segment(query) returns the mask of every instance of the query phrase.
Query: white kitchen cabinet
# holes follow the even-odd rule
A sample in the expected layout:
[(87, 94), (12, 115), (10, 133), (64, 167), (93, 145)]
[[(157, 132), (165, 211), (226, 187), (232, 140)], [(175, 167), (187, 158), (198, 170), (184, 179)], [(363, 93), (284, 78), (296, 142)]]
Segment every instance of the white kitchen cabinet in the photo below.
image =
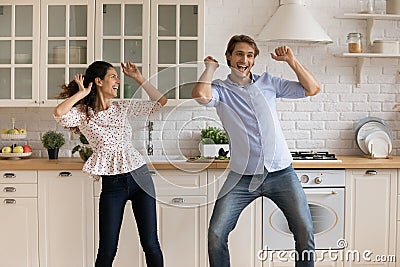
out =
[[(124, 267), (130, 265), (140, 267), (146, 267), (145, 261), (144, 254), (141, 247), (135, 219), (132, 210), (131, 202), (129, 200), (125, 207), (124, 216), (121, 228), (119, 240), (117, 253), (113, 263), (113, 267)], [(101, 189), (101, 182), (94, 182), (94, 204), (95, 216), (94, 220), (95, 224), (95, 235), (94, 254), (96, 258), (99, 242), (99, 200)]]
[[(197, 62), (202, 61), (204, 53), (204, 0), (124, 0), (111, 2), (104, 0), (97, 0), (96, 5), (96, 32), (95, 37), (96, 57), (110, 62), (120, 71), (119, 62), (132, 61), (137, 65), (145, 77), (149, 78), (150, 82), (169, 98), (168, 105), (174, 105), (182, 99), (195, 103), (191, 99), (191, 89), (199, 74)], [(117, 98), (147, 98), (147, 96), (132, 79), (120, 75), (121, 85)]]
[(37, 202), (37, 171), (1, 171), (0, 176), (0, 244), (0, 252), (1, 266), (10, 267), (39, 267), (38, 242), (38, 225)]
[(60, 85), (67, 84), (71, 81), (76, 73), (83, 73), (87, 67), (88, 63), (92, 63), (94, 56), (94, 21), (95, 17), (94, 4), (94, 0), (40, 0), (41, 38), (40, 61), (40, 79), (39, 102), (41, 106), (54, 106), (61, 100), (57, 100), (58, 94), (62, 91)]
[(61, 91), (60, 85), (67, 83), (71, 80), (74, 74), (83, 72), (88, 62), (92, 61), (94, 57), (93, 41), (94, 29), (94, 0), (88, 0), (38, 0), (34, 1), (20, 0), (11, 1), (7, 0), (0, 0), (1, 15), (0, 20), (0, 83), (3, 89), (0, 93), (0, 106), (55, 106), (57, 102), (56, 97)]
[(39, 241), (40, 267), (85, 267), (94, 265), (93, 244), (94, 239), (93, 232), (94, 225), (93, 198), (93, 188), (91, 179), (80, 171), (46, 171), (38, 170), (38, 199), (39, 221)]
[(37, 105), (39, 98), (39, 69), (40, 17), (36, 15), (40, 13), (40, 1), (14, 0), (0, 0), (0, 9), (1, 13), (0, 20), (0, 83), (2, 89), (0, 93), (0, 106), (20, 106)]
[(207, 260), (206, 255), (207, 243), (206, 245), (207, 221), (207, 171), (194, 172), (190, 172), (174, 170), (160, 170), (158, 171), (152, 171), (155, 183), (157, 198), (157, 210), (160, 244), (163, 251), (165, 266), (185, 267), (189, 266), (198, 267), (206, 267)]
[[(175, 170), (167, 170), (153, 171), (152, 169), (151, 173), (155, 184), (157, 199), (157, 213), (159, 241), (163, 252), (165, 266), (185, 267), (189, 266), (198, 267), (206, 267), (206, 243), (207, 221), (207, 190), (206, 186), (207, 178), (207, 171), (195, 172), (194, 173)], [(117, 254), (113, 266), (120, 267), (131, 265), (139, 266), (146, 266), (144, 254), (141, 247), (134, 217), (129, 200), (125, 208), (124, 218), (121, 229)], [(98, 203), (101, 189), (99, 181), (94, 183), (96, 219), (95, 217), (95, 253), (97, 253), (98, 241)]]
[(0, 83), (3, 89), (0, 93), (0, 106), (54, 106), (61, 101), (56, 98), (61, 91), (60, 86), (71, 81), (75, 73), (83, 73), (88, 65), (95, 59), (111, 62), (120, 74), (121, 82), (117, 98), (121, 99), (140, 98), (148, 98), (133, 79), (127, 78), (121, 73), (120, 62), (131, 61), (137, 64), (142, 73), (170, 99), (167, 105), (175, 105), (183, 99), (187, 102), (195, 103), (191, 98), (191, 89), (201, 71), (197, 66), (197, 62), (202, 61), (204, 53), (204, 0), (122, 0), (118, 1), (96, 0), (38, 0), (34, 1), (20, 0), (0, 0), (0, 26)]
[[(258, 253), (262, 248), (262, 198), (259, 198), (248, 206), (244, 210), (240, 216), (236, 226), (229, 236), (228, 247), (229, 245), (230, 258), (232, 267), (240, 267), (244, 266), (251, 267), (262, 266), (263, 262), (258, 259)], [(209, 219), (211, 218), (213, 207), (219, 191), (225, 181), (229, 171), (228, 169), (226, 170), (208, 170), (209, 184)]]
[[(386, 261), (382, 262), (380, 257), (388, 257), (395, 255), (396, 241), (397, 181), (397, 171), (388, 169), (350, 169), (346, 171), (346, 190), (345, 233), (346, 241), (348, 245), (344, 251), (353, 251), (360, 255), (360, 260), (345, 260), (345, 266), (396, 266), (395, 262)], [(363, 253), (367, 253), (367, 257), (363, 260)]]

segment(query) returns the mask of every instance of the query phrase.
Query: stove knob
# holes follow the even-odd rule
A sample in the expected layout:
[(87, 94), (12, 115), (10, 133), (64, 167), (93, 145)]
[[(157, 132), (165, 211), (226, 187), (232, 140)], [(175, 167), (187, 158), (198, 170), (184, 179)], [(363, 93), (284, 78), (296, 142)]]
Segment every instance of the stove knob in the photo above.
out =
[(309, 176), (304, 174), (305, 175), (301, 175), (300, 179), (301, 183), (308, 183), (309, 181)]
[(322, 182), (322, 178), (320, 177), (316, 177), (314, 181), (316, 184), (321, 184)]

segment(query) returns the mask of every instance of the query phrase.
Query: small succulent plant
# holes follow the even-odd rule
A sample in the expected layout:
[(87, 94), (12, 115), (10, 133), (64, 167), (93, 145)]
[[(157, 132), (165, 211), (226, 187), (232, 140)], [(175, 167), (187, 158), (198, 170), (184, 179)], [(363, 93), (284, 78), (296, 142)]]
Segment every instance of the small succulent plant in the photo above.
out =
[(208, 127), (201, 130), (201, 143), (206, 144), (228, 144), (229, 140), (225, 131), (225, 130), (216, 127), (208, 126)]

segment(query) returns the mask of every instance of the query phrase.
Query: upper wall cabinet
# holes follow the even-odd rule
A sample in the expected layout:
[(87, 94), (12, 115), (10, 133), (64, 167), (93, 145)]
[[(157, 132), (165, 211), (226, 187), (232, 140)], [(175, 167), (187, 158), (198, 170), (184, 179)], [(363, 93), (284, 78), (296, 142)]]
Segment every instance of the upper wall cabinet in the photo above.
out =
[(147, 99), (146, 95), (133, 80), (124, 76), (121, 71), (120, 62), (132, 61), (137, 64), (143, 75), (170, 99), (169, 104), (174, 105), (182, 99), (190, 99), (192, 87), (199, 74), (197, 62), (202, 60), (204, 52), (204, 0), (79, 0), (38, 0), (34, 1), (20, 0), (0, 0), (0, 86), (0, 107), (54, 106), (62, 100), (56, 100), (62, 85), (71, 82), (75, 73), (83, 73), (89, 64), (95, 60), (104, 60), (112, 63), (120, 74), (121, 82), (118, 99), (142, 98)]
[(39, 100), (38, 92), (39, 84), (39, 74), (38, 70), (39, 62), (39, 16), (35, 16), (39, 13), (39, 2), (35, 2), (23, 0), (11, 0), (7, 1), (1, 0), (0, 3), (0, 89), (0, 106), (23, 106), (37, 104)]
[(96, 2), (96, 33), (95, 41), (96, 49), (96, 59), (104, 60), (113, 64), (120, 76), (120, 86), (117, 97), (121, 99), (132, 98), (142, 98), (139, 87), (134, 80), (123, 75), (120, 66), (120, 62), (125, 62), (130, 61), (136, 64), (146, 79), (149, 74), (149, 54), (150, 45), (149, 41), (150, 31), (150, 2), (141, 0), (115, 1), (100, 0)]
[(50, 0), (34, 1), (16, 0), (10, 1), (0, 0), (0, 83), (2, 89), (0, 93), (0, 106), (54, 106), (57, 102), (56, 98), (61, 91), (61, 86), (71, 80), (74, 73), (83, 71), (88, 62), (92, 60), (94, 55), (93, 38), (94, 2), (87, 0), (78, 0), (64, 1)]
[(170, 99), (182, 99), (191, 99), (191, 91), (198, 78), (197, 62), (203, 62), (204, 48), (204, 16), (203, 12), (205, 4), (201, 1), (186, 0), (182, 1), (160, 0), (158, 1), (152, 1), (151, 12), (151, 56), (151, 76), (160, 90), (166, 92), (166, 96)]
[[(109, 1), (100, 0), (96, 2), (96, 32), (95, 36), (96, 52), (96, 58), (111, 62), (120, 73), (119, 62), (134, 61), (146, 78), (170, 99), (169, 104), (175, 104), (179, 100), (191, 98), (191, 89), (198, 76), (197, 62), (204, 56), (204, 0), (158, 0), (154, 1), (142, 0), (130, 0), (110, 3)], [(148, 98), (133, 80), (120, 74), (121, 84), (118, 98)]]
[(94, 29), (94, 3), (90, 0), (41, 0), (41, 38), (40, 61), (40, 88), (39, 93), (40, 101), (40, 105), (49, 106), (53, 106), (57, 104), (57, 97), (61, 90), (61, 85), (68, 83), (71, 81), (76, 73), (84, 73), (87, 66), (93, 59), (94, 53), (94, 45), (93, 41)]

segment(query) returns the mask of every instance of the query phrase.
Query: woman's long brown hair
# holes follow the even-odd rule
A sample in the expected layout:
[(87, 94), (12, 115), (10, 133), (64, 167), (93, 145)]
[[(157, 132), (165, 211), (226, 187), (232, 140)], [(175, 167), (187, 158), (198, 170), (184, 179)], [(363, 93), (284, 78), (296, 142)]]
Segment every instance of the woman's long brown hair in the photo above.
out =
[[(83, 84), (86, 89), (91, 82), (92, 86), (90, 93), (84, 98), (79, 101), (74, 105), (79, 109), (86, 114), (86, 119), (90, 121), (89, 108), (96, 112), (96, 103), (98, 92), (95, 80), (97, 77), (103, 80), (109, 68), (114, 68), (110, 63), (103, 61), (96, 61), (89, 65), (85, 72)], [(73, 80), (68, 84), (61, 85), (62, 91), (57, 98), (61, 99), (65, 99), (70, 97), (75, 94), (79, 91), (79, 85)], [(78, 127), (71, 127), (69, 128), (73, 133), (80, 134), (80, 131)]]

